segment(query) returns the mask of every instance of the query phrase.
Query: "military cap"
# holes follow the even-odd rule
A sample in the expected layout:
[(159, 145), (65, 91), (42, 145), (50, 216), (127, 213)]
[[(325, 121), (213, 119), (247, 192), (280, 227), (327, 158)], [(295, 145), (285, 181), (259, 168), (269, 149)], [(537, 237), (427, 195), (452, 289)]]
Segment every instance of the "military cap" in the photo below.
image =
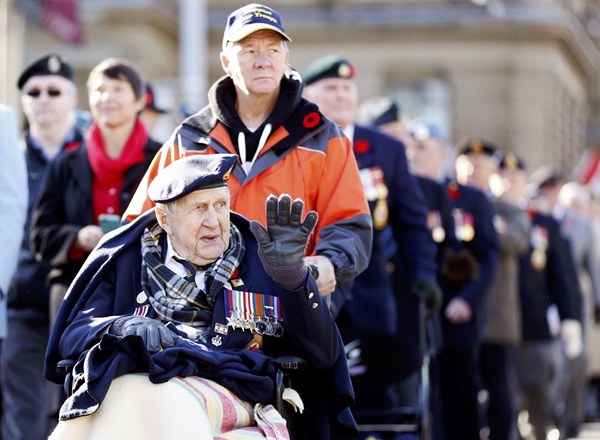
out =
[(157, 106), (156, 103), (154, 91), (151, 85), (147, 84), (146, 85), (146, 101), (144, 109), (146, 110), (150, 110), (163, 114), (168, 113), (167, 111)]
[(59, 75), (71, 81), (74, 79), (74, 71), (70, 64), (57, 54), (51, 53), (35, 60), (26, 66), (23, 70), (18, 79), (17, 86), (21, 90), (26, 82), (33, 76), (54, 75)]
[(285, 40), (291, 41), (291, 38), (286, 34), (281, 22), (279, 14), (270, 7), (255, 3), (252, 3), (238, 9), (233, 12), (228, 16), (223, 38), (222, 47), (224, 51), (228, 42), (237, 42), (243, 39), (252, 33), (261, 30), (271, 30), (276, 32), (282, 36)]
[(424, 141), (431, 138), (437, 139), (446, 142), (446, 136), (441, 127), (437, 124), (432, 121), (425, 118), (416, 118), (411, 120), (408, 127), (409, 133), (415, 140), (420, 141)]
[(399, 121), (402, 115), (402, 110), (399, 104), (393, 99), (389, 97), (375, 97), (364, 101), (359, 107), (358, 112), (357, 119), (360, 123), (368, 125), (379, 126), (388, 123)]
[(481, 138), (477, 137), (467, 137), (459, 142), (456, 147), (457, 151), (461, 154), (484, 154), (488, 156), (494, 156), (497, 150), (496, 146), (490, 142)]
[(530, 174), (529, 181), (533, 189), (539, 189), (543, 188), (547, 186), (551, 186), (558, 185), (564, 182), (565, 179), (563, 174), (555, 167), (551, 165), (542, 165)]
[(337, 55), (328, 55), (312, 62), (306, 69), (302, 75), (302, 79), (305, 85), (309, 85), (325, 78), (333, 78), (352, 79), (355, 75), (355, 68), (349, 61), (342, 57)]
[(518, 156), (512, 152), (497, 152), (496, 156), (498, 160), (499, 167), (502, 169), (514, 169), (525, 170), (525, 163), (522, 158)]
[(181, 198), (195, 191), (226, 186), (232, 172), (238, 160), (238, 156), (231, 154), (195, 154), (175, 161), (159, 172), (148, 188), (148, 196), (154, 203), (169, 203)]

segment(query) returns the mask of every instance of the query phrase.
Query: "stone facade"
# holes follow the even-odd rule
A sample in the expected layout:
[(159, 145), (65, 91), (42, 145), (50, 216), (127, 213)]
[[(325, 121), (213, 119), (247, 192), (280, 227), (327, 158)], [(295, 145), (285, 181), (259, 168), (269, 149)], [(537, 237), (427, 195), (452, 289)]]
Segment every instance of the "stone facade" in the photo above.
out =
[[(341, 54), (355, 64), (361, 98), (390, 94), (396, 96), (409, 116), (429, 116), (444, 125), (453, 143), (468, 135), (484, 136), (496, 142), (501, 148), (512, 149), (522, 154), (532, 169), (544, 163), (552, 163), (570, 172), (586, 146), (600, 145), (600, 51), (600, 0), (299, 0), (292, 6), (285, 0), (275, 0), (267, 3), (279, 11), (291, 38), (291, 64), (301, 72), (315, 58), (332, 53)], [(65, 45), (41, 30), (28, 27), (22, 33), (22, 57), (12, 56), (20, 64), (46, 51), (58, 50), (76, 65), (82, 106), (86, 106), (85, 79), (92, 66), (107, 56), (125, 57), (135, 63), (158, 88), (159, 95), (174, 112), (169, 125), (177, 124), (182, 95), (178, 77), (180, 59), (178, 1), (126, 0), (119, 1), (81, 0), (81, 7), (86, 43), (80, 46)], [(218, 55), (226, 13), (247, 2), (230, 0), (207, 0), (208, 43), (205, 72), (209, 85), (222, 74)], [(14, 96), (0, 88), (0, 99), (14, 103)], [(9, 85), (14, 84), (16, 72), (6, 72)], [(19, 32), (12, 32), (11, 39), (16, 39)]]

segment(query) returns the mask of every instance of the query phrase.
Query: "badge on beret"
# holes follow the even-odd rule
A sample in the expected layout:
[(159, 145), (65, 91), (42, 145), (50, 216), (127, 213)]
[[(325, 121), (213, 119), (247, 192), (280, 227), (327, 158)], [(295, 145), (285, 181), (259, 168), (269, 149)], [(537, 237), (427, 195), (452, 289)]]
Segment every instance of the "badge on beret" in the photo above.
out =
[(223, 175), (222, 179), (226, 181), (229, 180), (230, 177), (234, 167), (236, 166), (234, 165)]
[(351, 77), (351, 69), (349, 65), (344, 63), (345, 64), (341, 64), (338, 69), (338, 74), (340, 78), (347, 78)]
[(61, 63), (57, 56), (53, 55), (48, 59), (47, 66), (48, 69), (51, 73), (56, 74), (60, 71), (61, 67)]
[(512, 153), (508, 153), (505, 158), (504, 161), (504, 167), (508, 169), (514, 169), (518, 168), (518, 158)]
[(482, 153), (483, 151), (483, 145), (480, 139), (473, 139), (470, 143), (469, 148), (470, 146), (470, 152), (475, 153)]

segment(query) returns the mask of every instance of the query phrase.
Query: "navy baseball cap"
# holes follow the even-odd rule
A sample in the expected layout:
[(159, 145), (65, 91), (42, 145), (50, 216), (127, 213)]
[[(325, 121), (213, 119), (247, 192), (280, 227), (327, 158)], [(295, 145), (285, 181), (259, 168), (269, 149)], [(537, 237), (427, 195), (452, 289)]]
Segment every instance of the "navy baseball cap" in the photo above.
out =
[(33, 76), (58, 75), (63, 77), (71, 81), (74, 79), (74, 71), (70, 64), (65, 61), (60, 55), (53, 53), (43, 56), (33, 61), (24, 68), (18, 79), (17, 84), (18, 88), (21, 90), (26, 82)]
[(238, 9), (229, 15), (223, 37), (222, 48), (224, 51), (228, 42), (237, 42), (243, 39), (252, 33), (261, 30), (271, 30), (276, 32), (282, 36), (286, 40), (291, 41), (291, 38), (286, 34), (281, 22), (279, 14), (270, 7), (255, 3), (252, 3)]
[(181, 198), (195, 191), (226, 186), (232, 172), (238, 160), (238, 156), (231, 154), (195, 154), (175, 161), (159, 172), (148, 188), (148, 196), (154, 203), (169, 203)]

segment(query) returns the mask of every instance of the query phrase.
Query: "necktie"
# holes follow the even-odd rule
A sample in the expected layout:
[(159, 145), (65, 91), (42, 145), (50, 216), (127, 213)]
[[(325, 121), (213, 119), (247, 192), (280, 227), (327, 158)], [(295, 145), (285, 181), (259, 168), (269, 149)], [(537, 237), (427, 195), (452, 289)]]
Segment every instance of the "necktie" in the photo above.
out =
[(187, 274), (184, 278), (188, 283), (194, 286), (197, 286), (195, 279), (195, 276), (198, 269), (198, 266), (195, 265), (187, 260), (178, 258), (177, 257), (173, 257), (176, 261), (180, 263), (185, 269)]

